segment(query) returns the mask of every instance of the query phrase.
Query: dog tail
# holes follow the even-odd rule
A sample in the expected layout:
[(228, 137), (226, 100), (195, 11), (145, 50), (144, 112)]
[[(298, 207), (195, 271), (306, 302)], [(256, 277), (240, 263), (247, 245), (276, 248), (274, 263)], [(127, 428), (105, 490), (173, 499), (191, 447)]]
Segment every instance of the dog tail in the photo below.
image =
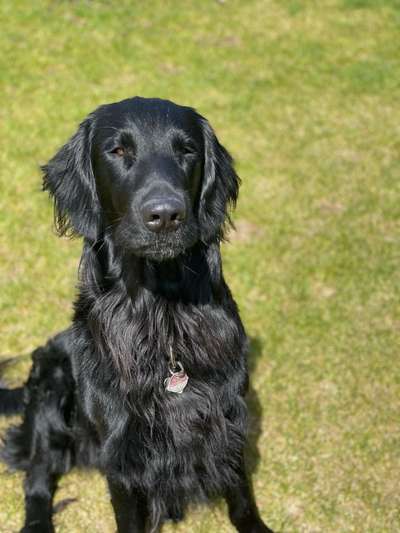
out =
[[(23, 411), (23, 403), (24, 387), (18, 387), (13, 389), (9, 389), (3, 386), (5, 385), (0, 380), (0, 415), (9, 415), (18, 414)], [(5, 368), (11, 363), (13, 362), (13, 359), (8, 359), (0, 362), (0, 378), (3, 373)]]

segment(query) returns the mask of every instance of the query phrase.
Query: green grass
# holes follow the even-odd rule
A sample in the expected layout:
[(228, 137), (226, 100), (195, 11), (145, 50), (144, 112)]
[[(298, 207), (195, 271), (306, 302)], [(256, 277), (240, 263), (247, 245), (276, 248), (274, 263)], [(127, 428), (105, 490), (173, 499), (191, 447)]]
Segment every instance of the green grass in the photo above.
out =
[[(57, 240), (51, 230), (52, 208), (45, 194), (41, 194), (39, 168), (72, 133), (78, 122), (97, 105), (135, 95), (163, 97), (194, 106), (212, 122), (222, 142), (234, 153), (243, 184), (235, 219), (238, 230), (224, 248), (225, 273), (237, 299), (252, 343), (251, 364), (253, 387), (249, 399), (252, 415), (249, 456), (259, 508), (271, 527), (282, 532), (394, 532), (400, 530), (399, 460), (400, 358), (400, 247), (399, 155), (400, 143), (400, 4), (398, 0), (283, 0), (150, 2), (4, 1), (0, 4), (0, 32), (1, 136), (0, 255), (1, 355), (25, 354), (69, 322), (80, 249), (80, 241)], [(115, 527), (104, 482), (98, 475), (74, 472), (64, 479), (56, 500), (78, 498), (56, 516), (57, 532), (112, 532)], [(23, 502), (20, 476), (1, 475), (0, 532), (9, 533), (21, 526)], [(176, 531), (231, 532), (222, 504), (209, 510), (195, 510)], [(25, 358), (7, 374), (8, 381), (15, 384), (26, 377), (30, 361)], [(3, 419), (0, 426), (5, 429), (10, 421)]]

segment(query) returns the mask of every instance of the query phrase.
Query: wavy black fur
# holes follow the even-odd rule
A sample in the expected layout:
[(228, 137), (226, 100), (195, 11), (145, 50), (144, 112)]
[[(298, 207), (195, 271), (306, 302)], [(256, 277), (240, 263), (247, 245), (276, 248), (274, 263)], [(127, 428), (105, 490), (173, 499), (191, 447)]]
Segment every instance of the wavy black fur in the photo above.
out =
[[(160, 100), (135, 98), (100, 108), (86, 119), (74, 136), (44, 168), (44, 184), (56, 201), (59, 233), (75, 233), (85, 237), (79, 276), (79, 290), (72, 327), (34, 352), (32, 372), (26, 385), (23, 423), (8, 431), (2, 456), (11, 468), (26, 470), (26, 518), (23, 532), (52, 532), (52, 499), (59, 476), (75, 465), (98, 467), (107, 477), (119, 533), (154, 531), (167, 519), (181, 520), (190, 502), (203, 502), (222, 495), (226, 498), (232, 522), (241, 533), (268, 532), (257, 511), (244, 468), (243, 450), (246, 438), (246, 408), (244, 400), (248, 378), (246, 362), (247, 340), (236, 306), (223, 277), (219, 246), (228, 217), (228, 205), (236, 201), (239, 182), (228, 153), (219, 143), (207, 121), (191, 109)], [(185, 206), (185, 221), (176, 231), (153, 234), (144, 227), (141, 216), (143, 203), (160, 196), (163, 202), (178, 196)], [(189, 374), (189, 384), (181, 395), (165, 391), (170, 348)]]

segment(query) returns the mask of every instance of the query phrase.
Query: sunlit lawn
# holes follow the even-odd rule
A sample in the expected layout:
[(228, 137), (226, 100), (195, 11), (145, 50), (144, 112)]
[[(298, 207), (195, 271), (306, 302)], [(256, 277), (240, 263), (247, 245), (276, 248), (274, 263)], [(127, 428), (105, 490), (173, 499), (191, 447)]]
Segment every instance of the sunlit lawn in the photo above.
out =
[[(233, 290), (252, 341), (251, 365), (253, 385), (249, 400), (252, 416), (249, 457), (258, 504), (271, 527), (281, 532), (400, 532), (399, 452), (400, 368), (399, 346), (400, 334), (400, 171), (400, 2), (396, 0), (325, 0), (141, 2), (64, 1), (36, 2), (4, 0), (0, 5), (1, 150), (0, 154), (1, 356), (28, 355), (31, 350), (69, 322), (81, 242), (57, 240), (52, 231), (52, 208), (46, 195), (40, 192), (41, 180), (38, 169), (72, 133), (81, 119), (97, 105), (135, 95), (164, 97), (195, 107), (210, 120), (222, 141), (234, 155), (243, 184), (235, 221), (238, 229), (224, 249), (226, 276)], [(57, 533), (111, 532), (116, 529), (103, 479), (94, 474), (74, 472), (63, 480), (56, 500), (77, 499), (56, 515)], [(22, 525), (23, 494), (20, 475), (0, 476), (0, 532), (9, 533)], [(209, 509), (194, 510), (176, 532), (232, 532), (222, 505)], [(30, 360), (25, 356), (6, 376), (9, 383), (16, 384), (27, 376)], [(11, 423), (3, 418), (1, 428)]]

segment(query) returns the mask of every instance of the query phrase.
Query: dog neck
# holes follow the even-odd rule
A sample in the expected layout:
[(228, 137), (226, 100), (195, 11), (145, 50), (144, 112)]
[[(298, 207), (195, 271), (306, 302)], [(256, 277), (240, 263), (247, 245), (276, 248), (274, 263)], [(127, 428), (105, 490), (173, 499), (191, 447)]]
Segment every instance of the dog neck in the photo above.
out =
[(82, 259), (80, 273), (80, 283), (81, 291), (88, 295), (93, 290), (97, 296), (107, 297), (107, 292), (114, 292), (117, 287), (133, 302), (144, 294), (154, 298), (162, 299), (171, 302), (178, 302), (195, 305), (216, 302), (220, 300), (226, 287), (223, 280), (219, 244), (205, 245), (199, 242), (184, 254), (172, 259), (159, 262), (138, 256), (133, 253), (122, 253), (109, 238), (105, 238), (94, 245), (85, 244)]
[[(152, 360), (154, 365), (164, 365), (166, 370), (167, 358), (171, 345), (182, 360), (187, 357), (186, 353), (201, 355), (199, 346), (204, 343), (202, 339), (218, 327), (218, 323), (225, 324), (229, 316), (235, 315), (235, 325), (224, 338), (227, 352), (236, 353), (240, 346), (241, 333), (236, 309), (222, 275), (219, 245), (199, 245), (182, 256), (168, 262), (156, 263), (141, 257), (119, 254), (110, 241), (104, 241), (93, 246), (85, 243), (80, 272), (80, 292), (75, 307), (75, 323), (95, 341), (93, 345), (104, 361), (113, 361), (123, 390), (128, 390), (133, 384), (136, 366)], [(208, 350), (217, 361), (220, 348), (217, 340), (209, 342)], [(191, 339), (188, 347), (186, 339)]]

